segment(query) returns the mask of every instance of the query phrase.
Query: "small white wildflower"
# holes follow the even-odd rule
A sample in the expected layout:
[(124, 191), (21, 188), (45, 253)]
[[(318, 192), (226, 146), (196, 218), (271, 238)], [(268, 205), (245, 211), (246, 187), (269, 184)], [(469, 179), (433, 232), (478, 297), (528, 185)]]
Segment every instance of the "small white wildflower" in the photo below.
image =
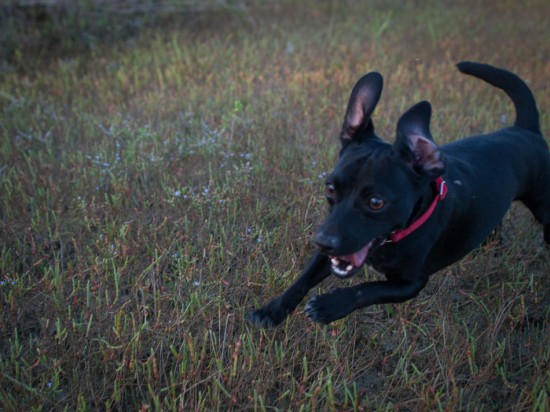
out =
[(288, 41), (286, 45), (286, 52), (289, 54), (293, 54), (295, 50), (295, 48), (294, 44), (290, 41)]

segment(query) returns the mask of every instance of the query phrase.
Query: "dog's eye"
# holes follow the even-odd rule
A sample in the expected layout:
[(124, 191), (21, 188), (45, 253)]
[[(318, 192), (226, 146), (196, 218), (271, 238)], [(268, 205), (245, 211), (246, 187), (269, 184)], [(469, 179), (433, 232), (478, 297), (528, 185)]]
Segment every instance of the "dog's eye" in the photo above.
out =
[(376, 196), (371, 196), (368, 202), (369, 207), (373, 210), (378, 210), (382, 209), (385, 205), (385, 201), (382, 199)]
[(335, 195), (336, 191), (335, 187), (333, 184), (327, 183), (325, 187), (325, 193), (327, 197), (332, 197)]

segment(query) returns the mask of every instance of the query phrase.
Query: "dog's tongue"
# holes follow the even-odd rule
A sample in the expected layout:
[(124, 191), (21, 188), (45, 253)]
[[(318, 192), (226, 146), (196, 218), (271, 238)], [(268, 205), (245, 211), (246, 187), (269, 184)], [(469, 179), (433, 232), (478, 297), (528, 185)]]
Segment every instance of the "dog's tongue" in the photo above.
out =
[(341, 256), (337, 257), (341, 260), (352, 263), (355, 267), (359, 268), (363, 264), (365, 260), (372, 242), (371, 242), (364, 247), (360, 250), (350, 255)]

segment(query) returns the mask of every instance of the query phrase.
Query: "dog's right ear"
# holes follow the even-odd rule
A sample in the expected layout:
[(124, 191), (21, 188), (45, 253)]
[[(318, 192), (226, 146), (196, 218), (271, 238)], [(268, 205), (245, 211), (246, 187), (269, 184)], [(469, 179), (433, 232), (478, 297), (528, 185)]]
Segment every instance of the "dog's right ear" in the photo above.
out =
[(378, 72), (370, 72), (358, 80), (352, 91), (348, 104), (340, 137), (341, 142), (344, 146), (351, 141), (358, 139), (366, 133), (370, 133), (374, 132), (374, 127), (370, 116), (373, 112), (380, 98), (383, 86), (383, 78)]

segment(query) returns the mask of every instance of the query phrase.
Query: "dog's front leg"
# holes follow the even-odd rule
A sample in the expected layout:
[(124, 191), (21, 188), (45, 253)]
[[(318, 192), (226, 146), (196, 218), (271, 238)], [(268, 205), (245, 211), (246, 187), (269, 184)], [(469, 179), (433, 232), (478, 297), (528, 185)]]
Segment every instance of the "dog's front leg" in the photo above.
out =
[(421, 278), (413, 280), (394, 280), (370, 282), (363, 283), (353, 287), (337, 289), (329, 293), (311, 298), (308, 302), (305, 311), (308, 317), (314, 321), (326, 324), (343, 317), (355, 310), (364, 307), (375, 304), (386, 303), (397, 303), (406, 301), (416, 296), (419, 292), (426, 285), (427, 279)]
[(331, 265), (328, 257), (320, 253), (316, 253), (311, 260), (306, 268), (297, 280), (281, 295), (275, 298), (263, 307), (252, 313), (249, 317), (250, 321), (262, 327), (272, 327), (281, 323), (297, 306), (304, 298), (309, 290), (310, 290), (331, 274)]

